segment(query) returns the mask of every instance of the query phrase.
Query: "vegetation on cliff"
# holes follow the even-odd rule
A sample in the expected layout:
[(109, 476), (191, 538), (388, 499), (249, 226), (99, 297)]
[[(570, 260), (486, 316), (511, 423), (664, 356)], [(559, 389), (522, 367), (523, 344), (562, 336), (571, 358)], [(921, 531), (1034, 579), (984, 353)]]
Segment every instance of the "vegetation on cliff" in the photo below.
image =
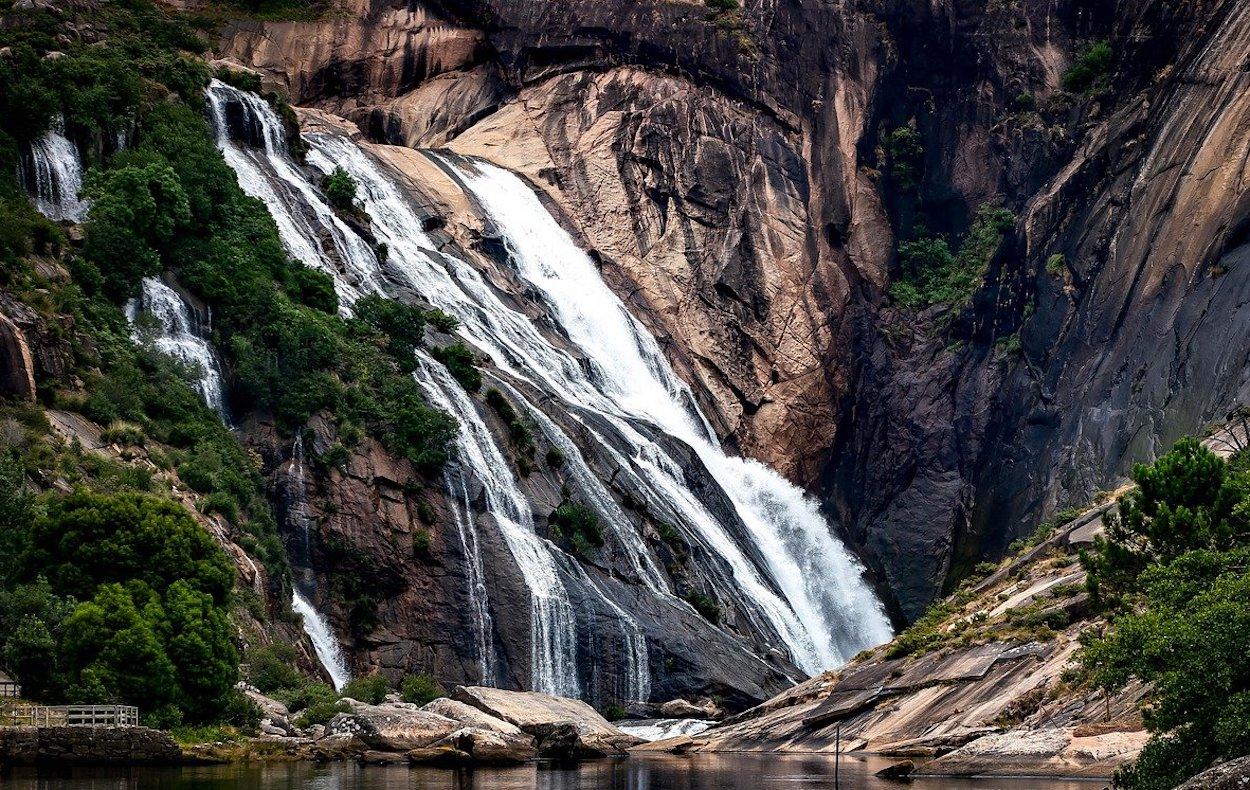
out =
[(1118, 512), (1107, 519), (1107, 532), (1081, 560), (1089, 572), (1089, 590), (1106, 606), (1113, 623), (1107, 633), (1089, 638), (1081, 660), (1099, 684), (1114, 691), (1135, 677), (1153, 684), (1152, 704), (1143, 711), (1145, 724), (1155, 735), (1134, 765), (1117, 776), (1117, 784), (1132, 790), (1167, 790), (1205, 769), (1212, 761), (1250, 754), (1250, 607), (1250, 480), (1244, 451), (1227, 464), (1195, 440), (1186, 439), (1152, 465), (1138, 465), (1132, 477), (1139, 487), (1121, 499)]

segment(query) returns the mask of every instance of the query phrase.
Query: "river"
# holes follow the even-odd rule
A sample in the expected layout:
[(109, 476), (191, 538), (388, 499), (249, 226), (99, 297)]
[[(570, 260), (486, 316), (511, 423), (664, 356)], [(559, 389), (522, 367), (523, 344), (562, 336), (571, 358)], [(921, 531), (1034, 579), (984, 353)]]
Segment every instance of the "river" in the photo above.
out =
[(1064, 779), (980, 779), (922, 778), (903, 784), (875, 778), (872, 773), (890, 763), (873, 758), (842, 758), (839, 783), (835, 784), (833, 758), (819, 756), (734, 754), (718, 755), (635, 757), (624, 760), (588, 762), (573, 766), (532, 764), (517, 768), (452, 770), (399, 767), (360, 767), (354, 764), (258, 763), (174, 768), (113, 768), (13, 769), (0, 775), (0, 785), (6, 790), (131, 788), (138, 790), (327, 790), (344, 786), (364, 790), (659, 790), (826, 790), (897, 790), (905, 786), (918, 790), (1100, 790), (1106, 783)]

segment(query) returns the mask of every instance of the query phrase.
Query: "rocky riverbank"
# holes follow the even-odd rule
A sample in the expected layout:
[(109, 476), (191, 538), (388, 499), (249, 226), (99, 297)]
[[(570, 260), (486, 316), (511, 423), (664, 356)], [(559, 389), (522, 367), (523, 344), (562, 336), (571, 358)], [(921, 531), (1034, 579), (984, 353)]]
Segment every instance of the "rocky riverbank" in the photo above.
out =
[(242, 743), (213, 743), (188, 747), (186, 755), (190, 761), (228, 761), (240, 759), (304, 759), (318, 761), (352, 760), (367, 764), (462, 765), (506, 765), (523, 763), (532, 759), (581, 760), (625, 755), (629, 748), (643, 743), (643, 739), (627, 734), (582, 701), (533, 692), (520, 692), (481, 687), (456, 687), (449, 697), (439, 698), (423, 706), (394, 699), (375, 705), (350, 699), (342, 700), (350, 710), (337, 714), (327, 724), (296, 731), (279, 702), (265, 698), (258, 699), (266, 713), (261, 736)]
[(1106, 777), (1135, 757), (1147, 740), (1138, 709), (1145, 690), (1138, 684), (1111, 698), (1091, 686), (1072, 667), (1080, 633), (1098, 622), (1091, 613), (1076, 552), (1101, 531), (1106, 505), (1087, 511), (937, 605), (917, 625), (887, 645), (864, 654), (839, 671), (823, 674), (697, 735), (679, 737), (638, 747), (644, 751), (709, 752), (865, 753), (911, 762), (899, 771), (939, 775), (1053, 776)]

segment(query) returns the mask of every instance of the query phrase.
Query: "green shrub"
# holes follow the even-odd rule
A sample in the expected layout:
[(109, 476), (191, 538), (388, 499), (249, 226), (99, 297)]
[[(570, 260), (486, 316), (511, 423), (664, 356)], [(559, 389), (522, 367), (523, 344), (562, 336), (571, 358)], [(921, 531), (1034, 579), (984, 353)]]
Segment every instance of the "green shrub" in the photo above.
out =
[(908, 125), (897, 127), (883, 137), (882, 146), (887, 157), (890, 175), (898, 188), (904, 192), (913, 192), (917, 189), (925, 154), (922, 137), (915, 127)]
[(957, 254), (952, 252), (945, 239), (933, 237), (925, 237), (902, 243), (899, 247), (898, 259), (901, 276), (892, 284), (890, 292), (895, 301), (905, 308), (914, 309), (933, 304), (948, 304), (958, 308), (966, 305), (983, 280), (993, 257), (1004, 237), (1014, 226), (1014, 215), (1007, 210), (986, 205), (981, 207)]
[(427, 530), (419, 529), (413, 532), (412, 544), (414, 554), (424, 557), (429, 556), (431, 545), (431, 533)]
[(343, 167), (336, 166), (332, 172), (323, 177), (321, 184), (322, 190), (331, 206), (341, 211), (350, 212), (356, 210), (357, 185), (351, 175)]
[(548, 524), (557, 534), (567, 537), (577, 545), (581, 543), (582, 547), (604, 545), (604, 539), (597, 515), (593, 511), (581, 504), (566, 500), (548, 515)]
[(1062, 76), (1060, 83), (1067, 92), (1091, 94), (1100, 92), (1109, 88), (1114, 62), (1114, 54), (1109, 42), (1101, 41), (1093, 44), (1082, 53), (1074, 64)]
[(723, 11), (730, 11), (738, 9), (740, 7), (739, 0), (705, 0), (705, 3), (711, 8)]
[(448, 334), (454, 333), (459, 328), (459, 321), (453, 316), (438, 309), (434, 309), (425, 314), (429, 323), (439, 331)]
[(445, 691), (432, 675), (422, 673), (405, 677), (401, 685), (401, 698), (406, 702), (420, 705), (424, 705), (436, 699), (445, 695)]
[(391, 689), (385, 677), (376, 674), (355, 679), (346, 684), (341, 690), (341, 696), (374, 705), (381, 704)]
[(260, 95), (262, 91), (261, 77), (254, 72), (232, 69), (223, 66), (218, 68), (215, 73), (217, 79), (239, 90)]
[(321, 455), (319, 460), (325, 467), (329, 468), (344, 469), (351, 457), (351, 453), (343, 444), (336, 442), (328, 447), (325, 452)]
[(1061, 253), (1055, 253), (1048, 257), (1045, 267), (1046, 272), (1052, 276), (1061, 276), (1067, 266), (1066, 256)]
[(603, 715), (606, 720), (613, 722), (620, 721), (628, 718), (628, 713), (623, 707), (618, 704), (610, 704), (604, 710)]
[(552, 446), (546, 451), (545, 459), (547, 466), (552, 469), (557, 470), (561, 469), (565, 462), (565, 456), (562, 450), (557, 447)]
[(304, 729), (316, 725), (327, 725), (338, 713), (351, 713), (351, 708), (346, 702), (337, 701), (318, 701), (306, 707), (293, 723), (297, 728)]
[(714, 598), (706, 594), (695, 591), (691, 591), (682, 596), (698, 613), (710, 622), (714, 624), (719, 623), (721, 615), (720, 607)]
[(297, 654), (294, 648), (287, 644), (278, 642), (268, 646), (254, 648), (247, 653), (247, 660), (250, 665), (250, 682), (263, 693), (270, 694), (283, 689), (297, 689), (305, 683), (305, 679), (296, 666)]
[(456, 343), (449, 346), (434, 349), (430, 352), (439, 361), (445, 365), (449, 372), (466, 391), (475, 392), (479, 390), (482, 384), (482, 377), (480, 372), (477, 368), (476, 358), (470, 349), (462, 343)]

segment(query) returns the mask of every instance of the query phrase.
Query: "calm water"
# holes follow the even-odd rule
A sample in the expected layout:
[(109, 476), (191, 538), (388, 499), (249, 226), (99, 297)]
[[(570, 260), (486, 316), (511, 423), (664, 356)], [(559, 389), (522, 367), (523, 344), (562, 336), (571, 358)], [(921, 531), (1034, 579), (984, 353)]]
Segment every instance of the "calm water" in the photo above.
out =
[[(0, 786), (8, 790), (31, 790), (35, 788), (179, 790), (327, 790), (344, 787), (366, 790), (821, 790), (834, 787), (833, 760), (822, 757), (761, 755), (702, 755), (690, 757), (635, 757), (621, 761), (602, 761), (571, 767), (533, 765), (512, 769), (472, 770), (441, 770), (400, 767), (359, 767), (353, 764), (279, 763), (163, 769), (93, 769), (51, 770), (15, 769), (0, 775)], [(847, 790), (1000, 790), (1100, 790), (1104, 784), (1056, 779), (919, 779), (907, 785), (876, 779), (871, 774), (889, 761), (842, 758), (840, 789)]]

